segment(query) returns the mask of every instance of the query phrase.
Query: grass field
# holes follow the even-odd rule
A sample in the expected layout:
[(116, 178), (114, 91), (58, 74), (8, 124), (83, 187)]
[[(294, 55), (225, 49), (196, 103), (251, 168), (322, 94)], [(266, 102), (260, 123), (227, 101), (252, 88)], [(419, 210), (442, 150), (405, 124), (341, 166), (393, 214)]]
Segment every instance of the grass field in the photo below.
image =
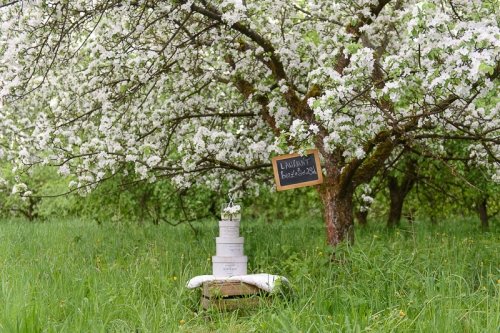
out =
[(249, 271), (284, 275), (291, 281), (294, 292), (275, 296), (271, 303), (263, 303), (255, 310), (223, 313), (214, 310), (202, 311), (199, 307), (199, 291), (188, 290), (183, 286), (190, 277), (211, 272), (210, 258), (215, 252), (216, 220), (195, 225), (201, 230), (197, 238), (187, 226), (176, 227), (147, 225), (142, 226), (121, 224), (99, 225), (89, 221), (73, 220), (30, 224), (25, 221), (0, 221), (0, 332), (310, 332), (500, 332), (500, 231), (498, 227), (487, 233), (481, 233), (471, 221), (449, 222), (433, 227), (423, 223), (416, 223), (389, 234), (382, 227), (372, 226), (364, 230), (357, 230), (357, 241), (354, 247), (339, 249), (336, 263), (330, 263), (330, 249), (325, 246), (322, 226), (320, 221), (306, 221), (287, 223), (242, 222), (246, 253), (249, 257)]

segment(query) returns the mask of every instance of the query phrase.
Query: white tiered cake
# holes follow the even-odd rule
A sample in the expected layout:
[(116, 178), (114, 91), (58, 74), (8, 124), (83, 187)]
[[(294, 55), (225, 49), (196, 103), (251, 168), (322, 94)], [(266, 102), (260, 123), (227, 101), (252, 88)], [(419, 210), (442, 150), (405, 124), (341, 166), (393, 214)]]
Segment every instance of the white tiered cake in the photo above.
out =
[[(212, 257), (212, 264), (213, 271), (212, 275), (202, 275), (194, 277), (187, 282), (187, 287), (191, 289), (199, 287), (203, 288), (201, 301), (204, 309), (214, 305), (220, 308), (227, 306), (233, 306), (235, 301), (245, 304), (255, 304), (256, 298), (251, 296), (262, 296), (261, 291), (272, 292), (275, 288), (283, 283), (288, 284), (288, 280), (284, 277), (264, 273), (247, 275), (247, 256), (244, 255), (244, 238), (240, 236), (241, 206), (233, 204), (233, 199), (230, 195), (230, 202), (222, 207), (221, 221), (219, 221), (219, 237), (216, 237), (216, 255)], [(249, 303), (244, 302), (249, 299)]]
[(217, 277), (226, 277), (243, 275), (247, 275), (247, 256), (244, 255), (244, 238), (239, 236), (240, 219), (239, 206), (235, 206), (231, 203), (228, 207), (224, 208), (219, 223), (219, 237), (216, 238), (216, 255), (212, 257), (213, 271), (213, 275)]

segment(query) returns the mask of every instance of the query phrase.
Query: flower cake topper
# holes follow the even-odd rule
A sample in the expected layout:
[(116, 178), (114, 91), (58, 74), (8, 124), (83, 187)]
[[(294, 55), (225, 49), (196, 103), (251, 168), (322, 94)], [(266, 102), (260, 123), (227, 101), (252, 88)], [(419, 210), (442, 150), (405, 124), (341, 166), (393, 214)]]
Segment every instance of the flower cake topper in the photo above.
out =
[(233, 196), (229, 195), (229, 203), (223, 205), (221, 214), (221, 218), (224, 220), (239, 220), (241, 216), (241, 207), (239, 204), (235, 204), (233, 200), (234, 198)]

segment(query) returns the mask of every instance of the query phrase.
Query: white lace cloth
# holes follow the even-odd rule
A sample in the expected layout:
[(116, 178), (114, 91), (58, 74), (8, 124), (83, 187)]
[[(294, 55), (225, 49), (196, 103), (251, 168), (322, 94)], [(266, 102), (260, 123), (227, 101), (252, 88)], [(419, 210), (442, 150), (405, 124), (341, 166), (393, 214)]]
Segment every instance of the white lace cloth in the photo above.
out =
[(285, 277), (263, 273), (259, 274), (254, 274), (237, 276), (227, 277), (217, 277), (213, 275), (205, 275), (197, 276), (191, 279), (187, 282), (186, 287), (190, 289), (196, 288), (202, 285), (203, 283), (213, 281), (238, 281), (253, 285), (259, 288), (268, 292), (272, 292), (279, 282), (288, 284), (289, 282)]

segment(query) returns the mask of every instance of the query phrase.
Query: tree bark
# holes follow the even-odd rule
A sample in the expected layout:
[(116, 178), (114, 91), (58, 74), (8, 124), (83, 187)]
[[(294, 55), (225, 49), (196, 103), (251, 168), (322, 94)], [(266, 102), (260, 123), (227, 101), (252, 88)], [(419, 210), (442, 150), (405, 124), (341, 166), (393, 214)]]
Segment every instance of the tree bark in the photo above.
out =
[(323, 203), (324, 209), (324, 220), (328, 244), (334, 247), (346, 240), (352, 245), (354, 241), (353, 208), (353, 192), (350, 190), (340, 195), (339, 193), (339, 189), (333, 186), (328, 186), (322, 185), (319, 190), (319, 193)]
[(481, 227), (484, 231), (489, 229), (489, 221), (487, 211), (487, 198), (485, 197), (480, 197), (476, 202), (476, 207), (481, 223)]
[(31, 222), (38, 218), (38, 212), (36, 211), (36, 207), (40, 200), (30, 196), (28, 199), (28, 205), (26, 209), (20, 209), (19, 211)]
[(402, 214), (403, 207), (404, 203), (406, 197), (413, 187), (417, 179), (416, 165), (416, 161), (411, 159), (406, 162), (405, 171), (403, 178), (399, 184), (398, 179), (393, 176), (388, 176), (388, 184), (390, 200), (390, 209), (387, 222), (387, 226), (390, 228), (400, 225)]
[(390, 181), (389, 182), (390, 202), (390, 206), (388, 218), (387, 223), (387, 227), (392, 228), (400, 225), (405, 194), (402, 192), (398, 186), (394, 186), (394, 182)]
[(143, 225), (145, 221), (148, 211), (147, 207), (149, 199), (150, 199), (152, 191), (151, 191), (146, 187), (143, 191), (140, 196), (138, 205), (139, 207), (139, 221), (138, 219), (139, 224)]
[(370, 211), (366, 210), (362, 210), (364, 211), (358, 210), (355, 215), (357, 220), (359, 224), (360, 225), (364, 227), (367, 226), (368, 221), (367, 220), (368, 212)]

